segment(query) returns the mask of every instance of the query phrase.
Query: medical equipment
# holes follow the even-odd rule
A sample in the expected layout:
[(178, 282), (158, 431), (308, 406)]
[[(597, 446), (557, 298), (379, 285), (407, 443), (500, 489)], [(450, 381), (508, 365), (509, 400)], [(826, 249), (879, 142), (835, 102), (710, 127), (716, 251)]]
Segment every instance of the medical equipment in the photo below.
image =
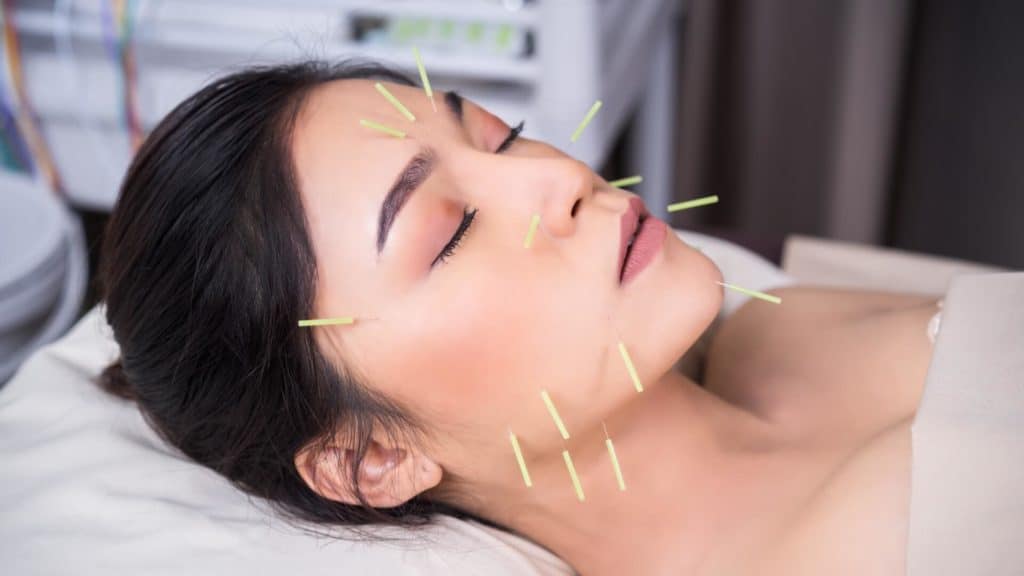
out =
[(45, 185), (20, 174), (0, 172), (0, 189), (3, 195), (0, 213), (0, 389), (29, 354), (63, 334), (74, 321), (86, 289), (88, 272), (85, 237), (79, 219), (64, 207), (55, 196), (47, 191)]
[(313, 57), (328, 60), (362, 57), (391, 64), (399, 70), (418, 74), (421, 62), (430, 67), (429, 85), (451, 87), (503, 118), (525, 119), (531, 139), (559, 141), (577, 126), (566, 110), (584, 110), (600, 97), (604, 107), (573, 147), (573, 154), (592, 167), (600, 166), (635, 110), (637, 118), (627, 146), (627, 171), (646, 176), (641, 191), (651, 208), (660, 212), (669, 201), (674, 159), (671, 128), (676, 106), (676, 19), (685, 3), (681, 0), (535, 0), (531, 1), (375, 0), (127, 0), (112, 7), (109, 0), (22, 0), (12, 3), (6, 22), (21, 40), (20, 59), (24, 85), (70, 201), (77, 206), (108, 210), (117, 198), (118, 186), (133, 151), (133, 132), (150, 130), (174, 105), (229, 68)]

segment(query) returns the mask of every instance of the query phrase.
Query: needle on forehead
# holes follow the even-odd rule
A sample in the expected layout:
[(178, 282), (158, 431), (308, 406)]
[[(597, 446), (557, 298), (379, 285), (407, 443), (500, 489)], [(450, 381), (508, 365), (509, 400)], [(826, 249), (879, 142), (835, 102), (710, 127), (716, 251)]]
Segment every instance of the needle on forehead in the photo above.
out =
[(402, 114), (405, 118), (411, 122), (415, 122), (416, 118), (381, 82), (376, 82), (375, 87), (378, 92)]
[(406, 138), (406, 133), (402, 131), (376, 122), (364, 119), (360, 119), (359, 122), (361, 126), (372, 129), (397, 138)]
[(418, 47), (413, 47), (412, 49), (424, 90), (431, 103), (433, 111), (437, 111), (436, 105), (428, 76), (422, 61)]

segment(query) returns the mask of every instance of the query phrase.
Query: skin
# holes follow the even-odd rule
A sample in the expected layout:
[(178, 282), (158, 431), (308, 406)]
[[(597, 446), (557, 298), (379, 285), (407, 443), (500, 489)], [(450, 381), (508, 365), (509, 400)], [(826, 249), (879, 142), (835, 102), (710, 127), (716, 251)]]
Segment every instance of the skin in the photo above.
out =
[[(876, 294), (874, 300), (824, 290), (784, 293), (785, 306), (747, 304), (730, 318), (714, 341), (704, 388), (671, 368), (714, 319), (722, 303), (721, 273), (713, 262), (669, 233), (662, 250), (642, 273), (624, 286), (618, 283), (620, 220), (631, 194), (612, 188), (583, 164), (547, 144), (522, 138), (497, 155), (509, 125), (466, 100), (460, 124), (439, 99), (436, 113), (419, 88), (386, 85), (418, 119), (410, 124), (365, 80), (345, 80), (318, 87), (304, 105), (292, 134), (293, 157), (319, 268), (315, 313), (319, 317), (353, 315), (365, 319), (352, 326), (317, 329), (324, 351), (372, 388), (401, 404), (429, 425), (428, 436), (416, 442), (379, 433), (358, 476), (373, 506), (393, 507), (456, 476), (467, 480), (454, 504), (497, 522), (551, 549), (583, 574), (748, 573), (752, 566), (784, 571), (806, 563), (800, 534), (820, 535), (847, 495), (871, 492), (862, 486), (873, 478), (894, 478), (881, 500), (901, 502), (900, 437), (867, 446), (913, 414), (922, 373), (907, 374), (898, 406), (879, 414), (876, 390), (846, 380), (870, 378), (864, 352), (849, 361), (853, 374), (827, 385), (809, 385), (836, 371), (827, 363), (806, 360), (863, 349), (873, 332), (913, 337), (881, 320), (895, 313), (905, 325), (928, 321), (900, 311), (916, 306), (923, 318), (926, 302)], [(398, 215), (382, 253), (377, 253), (378, 210), (386, 192), (410, 158), (428, 146), (433, 151), (435, 170)], [(324, 497), (354, 503), (342, 477), (352, 444), (340, 431), (326, 455), (301, 450), (295, 462), (307, 483)], [(444, 263), (431, 264), (459, 226), (465, 210), (476, 208), (476, 219), (456, 250)], [(629, 348), (645, 390), (637, 394), (615, 346), (620, 338)], [(619, 491), (605, 446), (604, 423), (613, 439), (628, 489)], [(534, 485), (525, 487), (508, 438), (509, 429), (518, 435)], [(542, 388), (549, 392), (572, 438), (563, 441), (539, 396)], [(587, 498), (578, 502), (560, 452), (569, 449)], [(359, 126), (364, 117), (408, 132), (401, 140)], [(530, 250), (521, 245), (534, 212), (542, 221)], [(817, 541), (822, 564), (805, 566), (810, 572), (841, 552)], [(832, 519), (836, 537), (847, 524)], [(873, 416), (853, 417), (857, 405)], [(928, 362), (921, 347), (915, 366)], [(893, 358), (877, 358), (879, 370)]]

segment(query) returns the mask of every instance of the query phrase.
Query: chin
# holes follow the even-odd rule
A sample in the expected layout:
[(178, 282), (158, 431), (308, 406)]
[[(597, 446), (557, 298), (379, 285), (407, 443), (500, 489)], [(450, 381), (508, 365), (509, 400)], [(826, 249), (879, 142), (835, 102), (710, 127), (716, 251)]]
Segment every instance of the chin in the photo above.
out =
[(678, 238), (668, 243), (655, 268), (646, 272), (651, 272), (643, 291), (647, 294), (637, 299), (643, 301), (644, 311), (640, 320), (630, 325), (633, 342), (626, 342), (635, 361), (642, 356), (648, 379), (655, 380), (669, 371), (696, 342), (716, 318), (724, 300), (724, 288), (715, 282), (723, 280), (722, 273), (715, 263), (701, 252), (686, 245)]

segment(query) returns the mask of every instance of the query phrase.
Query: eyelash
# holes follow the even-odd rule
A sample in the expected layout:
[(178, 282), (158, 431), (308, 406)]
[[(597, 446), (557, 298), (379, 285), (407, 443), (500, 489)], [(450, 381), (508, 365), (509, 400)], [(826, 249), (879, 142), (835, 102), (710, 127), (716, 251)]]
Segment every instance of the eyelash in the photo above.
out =
[[(435, 259), (431, 266), (433, 267), (440, 262), (446, 262), (448, 258), (452, 256), (475, 219), (478, 209), (469, 210), (465, 208), (462, 220), (454, 235), (441, 252)], [(515, 126), (511, 128), (509, 134), (501, 144), (497, 148), (494, 153), (499, 154), (505, 150), (517, 139), (524, 128), (525, 122), (521, 121)]]
[(446, 262), (449, 257), (453, 255), (456, 249), (459, 245), (465, 234), (472, 224), (475, 218), (478, 209), (473, 209), (472, 211), (464, 210), (463, 218), (460, 224), (452, 238), (433, 262), (432, 266), (442, 262)]
[(498, 147), (495, 151), (495, 154), (499, 154), (508, 148), (519, 136), (523, 130), (525, 125), (525, 121), (520, 121), (516, 126), (512, 127), (507, 137)]

